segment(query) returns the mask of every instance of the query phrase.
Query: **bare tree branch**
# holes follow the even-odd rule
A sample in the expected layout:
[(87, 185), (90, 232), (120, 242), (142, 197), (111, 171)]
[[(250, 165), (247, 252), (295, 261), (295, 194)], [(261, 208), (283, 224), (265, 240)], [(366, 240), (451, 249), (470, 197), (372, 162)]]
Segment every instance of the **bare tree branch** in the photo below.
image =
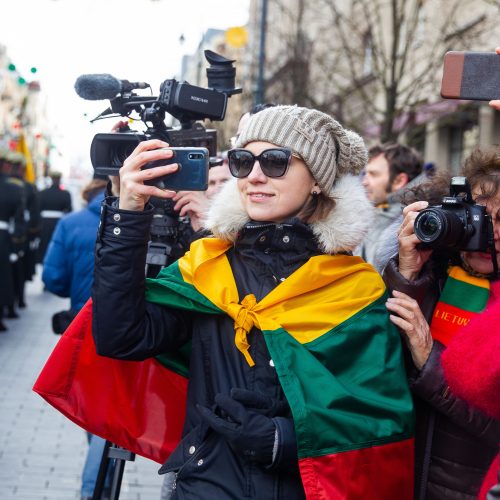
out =
[(342, 2), (338, 0), (268, 0), (278, 14), (279, 22), (273, 27), (272, 60), (267, 60), (267, 69), (273, 68), (268, 81), (271, 95), (327, 111), (333, 110), (344, 115), (346, 121), (367, 126), (380, 125), (383, 132), (383, 139), (395, 139), (402, 130), (395, 130), (394, 123), (397, 118), (415, 107), (419, 102), (426, 101), (428, 95), (437, 96), (438, 90), (437, 79), (445, 50), (477, 46), (496, 20), (495, 14), (500, 10), (500, 0), (480, 0), (488, 14), (471, 21), (470, 25), (462, 24), (465, 0), (354, 0)]

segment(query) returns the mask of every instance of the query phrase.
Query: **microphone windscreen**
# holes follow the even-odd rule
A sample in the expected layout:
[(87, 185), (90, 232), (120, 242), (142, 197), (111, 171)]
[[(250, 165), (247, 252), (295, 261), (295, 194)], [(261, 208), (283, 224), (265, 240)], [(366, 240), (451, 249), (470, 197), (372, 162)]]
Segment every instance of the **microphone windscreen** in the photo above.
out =
[(99, 100), (112, 99), (120, 93), (122, 89), (122, 84), (118, 79), (109, 74), (88, 74), (79, 76), (76, 81), (74, 87), (77, 94), (82, 98), (88, 100)]

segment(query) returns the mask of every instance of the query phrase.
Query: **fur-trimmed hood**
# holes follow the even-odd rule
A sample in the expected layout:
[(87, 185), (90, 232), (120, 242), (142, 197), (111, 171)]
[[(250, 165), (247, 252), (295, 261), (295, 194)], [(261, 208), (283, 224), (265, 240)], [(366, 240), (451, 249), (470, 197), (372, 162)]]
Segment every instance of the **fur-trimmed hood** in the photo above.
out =
[[(329, 196), (335, 200), (336, 204), (324, 220), (310, 224), (311, 228), (317, 239), (320, 249), (327, 254), (335, 254), (341, 252), (351, 252), (362, 242), (372, 223), (374, 212), (374, 208), (366, 196), (365, 191), (358, 177), (350, 175), (345, 175), (336, 181)], [(235, 241), (238, 233), (250, 219), (242, 207), (236, 179), (231, 178), (224, 186), (214, 199), (204, 221), (204, 227), (218, 238), (228, 241)]]

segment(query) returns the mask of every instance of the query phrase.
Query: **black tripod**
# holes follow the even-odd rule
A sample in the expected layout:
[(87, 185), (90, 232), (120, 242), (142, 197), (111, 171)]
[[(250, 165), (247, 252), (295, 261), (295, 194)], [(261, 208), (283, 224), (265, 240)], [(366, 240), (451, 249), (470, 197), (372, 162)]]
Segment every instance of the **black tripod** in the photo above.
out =
[(119, 447), (108, 441), (106, 441), (93, 494), (92, 500), (101, 500), (105, 485), (106, 476), (112, 460), (114, 460), (115, 465), (111, 481), (109, 500), (116, 500), (119, 498), (124, 469), (126, 461), (135, 461), (135, 454), (123, 448)]

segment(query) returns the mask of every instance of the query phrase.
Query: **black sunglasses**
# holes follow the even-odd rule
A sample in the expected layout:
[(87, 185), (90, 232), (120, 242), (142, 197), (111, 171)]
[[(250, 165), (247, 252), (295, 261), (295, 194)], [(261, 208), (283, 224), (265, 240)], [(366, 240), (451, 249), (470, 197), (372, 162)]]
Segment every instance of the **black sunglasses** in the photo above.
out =
[(284, 176), (287, 171), (291, 161), (292, 151), (286, 148), (273, 148), (262, 151), (257, 157), (251, 151), (237, 148), (228, 151), (228, 162), (230, 171), (233, 176), (239, 178), (245, 178), (250, 174), (256, 161), (259, 162), (261, 170), (267, 177), (276, 178)]

